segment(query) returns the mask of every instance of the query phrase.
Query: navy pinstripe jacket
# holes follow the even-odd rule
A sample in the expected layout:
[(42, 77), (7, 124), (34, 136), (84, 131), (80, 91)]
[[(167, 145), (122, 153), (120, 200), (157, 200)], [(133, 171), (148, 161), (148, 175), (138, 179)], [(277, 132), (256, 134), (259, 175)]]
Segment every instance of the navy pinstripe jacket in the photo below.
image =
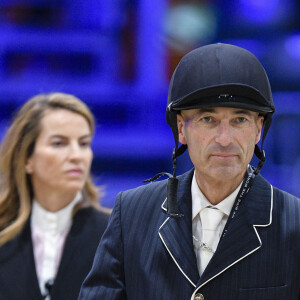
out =
[(260, 175), (256, 176), (252, 188), (240, 205), (237, 217), (233, 219), (224, 238), (221, 240), (215, 253), (201, 277), (198, 273), (192, 238), (191, 193), (191, 183), (193, 170), (179, 177), (178, 196), (179, 211), (185, 216), (178, 219), (169, 218), (165, 212), (164, 204), (166, 196), (166, 181), (161, 181), (120, 193), (117, 197), (108, 227), (99, 245), (92, 268), (82, 287), (79, 299), (84, 300), (95, 299), (104, 300), (176, 300), (195, 299), (216, 300), (220, 299), (231, 300), (300, 300), (300, 199), (273, 187)]

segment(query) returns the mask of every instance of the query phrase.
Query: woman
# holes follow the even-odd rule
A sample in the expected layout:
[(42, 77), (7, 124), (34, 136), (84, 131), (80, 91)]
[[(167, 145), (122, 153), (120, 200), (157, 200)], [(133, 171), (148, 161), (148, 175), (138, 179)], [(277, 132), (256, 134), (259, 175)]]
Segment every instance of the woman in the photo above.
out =
[(94, 130), (94, 119), (89, 109), (83, 102), (71, 95), (60, 93), (53, 93), (46, 95), (37, 95), (31, 99), (21, 108), (3, 140), (1, 147), (0, 230), (0, 299), (53, 299), (77, 299), (81, 284), (91, 267), (95, 251), (108, 220), (108, 214), (98, 206), (98, 191), (90, 176), (90, 168), (93, 154), (90, 146)]

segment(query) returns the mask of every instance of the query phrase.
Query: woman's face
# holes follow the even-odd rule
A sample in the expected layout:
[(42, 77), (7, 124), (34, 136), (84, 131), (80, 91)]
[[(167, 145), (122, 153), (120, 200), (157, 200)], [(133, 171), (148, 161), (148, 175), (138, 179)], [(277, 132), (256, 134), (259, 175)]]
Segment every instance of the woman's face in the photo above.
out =
[(46, 195), (50, 193), (68, 193), (75, 194), (83, 187), (89, 174), (93, 154), (90, 145), (92, 137), (90, 128), (87, 121), (83, 116), (65, 109), (58, 109), (56, 110), (51, 110), (45, 114), (41, 121), (41, 131), (36, 141), (34, 151), (27, 161), (26, 172), (31, 175), (31, 179), (35, 195)]

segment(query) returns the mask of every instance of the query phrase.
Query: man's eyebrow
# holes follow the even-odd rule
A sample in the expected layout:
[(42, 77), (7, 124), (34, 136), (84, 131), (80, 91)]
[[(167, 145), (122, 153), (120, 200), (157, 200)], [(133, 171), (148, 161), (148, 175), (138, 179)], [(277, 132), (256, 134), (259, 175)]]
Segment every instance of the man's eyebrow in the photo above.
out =
[(251, 111), (244, 109), (240, 109), (235, 111), (234, 110), (234, 114), (243, 114), (248, 116), (252, 116), (252, 115)]
[(196, 112), (199, 114), (206, 113), (215, 113), (216, 111), (216, 109), (214, 108), (198, 108), (200, 109)]
[[(197, 116), (201, 116), (202, 114), (209, 113), (216, 113), (216, 112), (215, 108), (211, 107), (213, 108), (207, 107), (203, 107), (205, 108), (198, 108), (193, 115), (193, 117), (192, 118)], [(185, 111), (180, 112), (183, 113), (182, 116), (184, 116), (184, 112)]]
[[(218, 114), (218, 107), (205, 107), (197, 109), (193, 115), (194, 117), (197, 116), (201, 116), (206, 113)], [(253, 112), (247, 109), (240, 108), (236, 108), (232, 113), (234, 115), (245, 115), (249, 117), (253, 116)]]
[[(252, 116), (252, 112), (250, 110), (244, 109), (239, 109), (239, 108), (235, 110), (234, 109), (233, 114), (237, 115), (239, 114), (243, 114), (248, 116)], [(197, 112), (197, 114), (208, 113), (217, 113), (217, 110), (214, 108), (200, 108)]]

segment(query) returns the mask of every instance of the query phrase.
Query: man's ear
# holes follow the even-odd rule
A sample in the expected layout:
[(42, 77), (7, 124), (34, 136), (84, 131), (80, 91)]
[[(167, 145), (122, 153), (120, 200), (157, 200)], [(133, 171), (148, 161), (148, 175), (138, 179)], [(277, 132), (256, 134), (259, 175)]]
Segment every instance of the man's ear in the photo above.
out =
[(256, 144), (258, 143), (261, 137), (262, 129), (263, 128), (264, 116), (260, 115), (259, 114), (257, 121), (257, 126), (258, 130), (256, 140)]
[(181, 114), (177, 114), (177, 123), (179, 138), (179, 140), (181, 144), (187, 144), (185, 135), (184, 130), (184, 124), (185, 122)]

